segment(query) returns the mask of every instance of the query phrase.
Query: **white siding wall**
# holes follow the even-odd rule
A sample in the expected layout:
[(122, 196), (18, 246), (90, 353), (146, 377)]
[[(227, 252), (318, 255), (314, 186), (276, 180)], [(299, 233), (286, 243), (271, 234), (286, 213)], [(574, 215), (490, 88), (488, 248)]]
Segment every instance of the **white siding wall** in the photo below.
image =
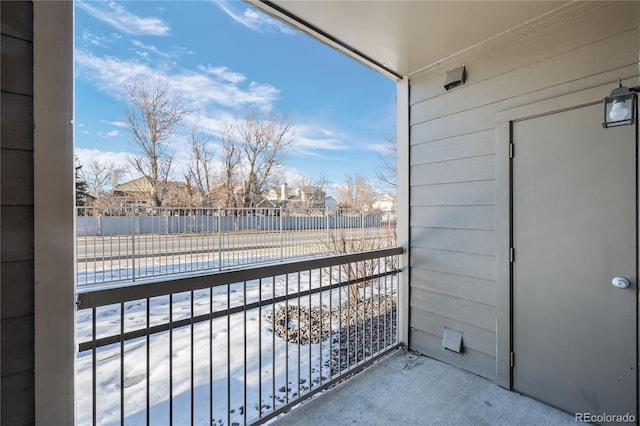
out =
[[(410, 245), (411, 285), (410, 344), (411, 348), (496, 381), (496, 357), (497, 279), (499, 246), (509, 243), (496, 238), (497, 220), (505, 215), (496, 210), (496, 188), (496, 163), (506, 159), (496, 158), (496, 113), (508, 109), (606, 84), (613, 88), (619, 76), (637, 82), (640, 45), (640, 2), (611, 3), (585, 3), (566, 10), (564, 15), (553, 21), (536, 22), (491, 47), (481, 46), (410, 80)], [(465, 355), (446, 351), (441, 347), (444, 326), (464, 332)], [(444, 91), (445, 71), (466, 64), (467, 83), (448, 92)]]

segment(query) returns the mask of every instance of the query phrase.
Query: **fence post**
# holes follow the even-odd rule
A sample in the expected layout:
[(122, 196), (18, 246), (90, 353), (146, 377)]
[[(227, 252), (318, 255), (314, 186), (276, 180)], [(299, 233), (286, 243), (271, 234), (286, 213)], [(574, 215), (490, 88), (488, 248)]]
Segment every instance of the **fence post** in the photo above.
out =
[(220, 209), (218, 211), (217, 227), (218, 235), (218, 263), (219, 261), (218, 269), (221, 270), (222, 268), (222, 226), (221, 228), (222, 222), (222, 215)]
[(135, 271), (135, 226), (136, 214), (135, 210), (132, 210), (131, 225), (131, 232), (132, 250), (131, 254), (132, 262), (132, 281), (135, 281), (135, 276), (136, 278)]
[(280, 221), (279, 219), (280, 225), (280, 260), (282, 263), (284, 256), (284, 244), (283, 237), (284, 239), (283, 230), (283, 210), (281, 205), (279, 208), (279, 215)]
[(325, 207), (325, 213), (324, 211), (325, 217), (326, 239), (327, 239), (326, 243), (326, 247), (329, 248), (330, 246), (330, 224), (329, 209)]

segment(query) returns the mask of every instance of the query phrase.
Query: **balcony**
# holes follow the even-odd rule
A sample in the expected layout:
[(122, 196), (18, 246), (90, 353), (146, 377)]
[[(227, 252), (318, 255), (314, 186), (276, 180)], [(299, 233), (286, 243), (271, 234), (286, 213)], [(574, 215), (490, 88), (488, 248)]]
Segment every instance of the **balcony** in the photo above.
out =
[(350, 425), (355, 424), (378, 425), (539, 425), (559, 426), (577, 424), (573, 416), (532, 399), (501, 388), (487, 380), (473, 374), (424, 356), (398, 349), (382, 359), (366, 370), (278, 418), (273, 426), (320, 425)]
[[(79, 343), (76, 370), (78, 424), (213, 424), (224, 425), (265, 423), (305, 399), (333, 385), (398, 347), (397, 324), (399, 257), (403, 250), (394, 247), (339, 255), (206, 272), (194, 272), (142, 278), (135, 282), (87, 284), (78, 287), (77, 338)], [(139, 235), (134, 233), (131, 248)]]
[[(402, 248), (393, 247), (394, 226), (380, 217), (356, 214), (284, 216), (281, 210), (258, 216), (247, 211), (172, 212), (166, 209), (150, 212), (108, 211), (91, 208), (79, 209), (77, 329), (78, 347), (76, 375), (78, 424), (204, 424), (227, 425), (261, 424), (270, 421), (284, 425), (311, 424), (526, 424), (574, 424), (574, 417), (533, 400), (505, 390), (480, 377), (426, 357), (404, 351), (399, 342), (398, 315)], [(333, 255), (339, 245), (343, 254)]]

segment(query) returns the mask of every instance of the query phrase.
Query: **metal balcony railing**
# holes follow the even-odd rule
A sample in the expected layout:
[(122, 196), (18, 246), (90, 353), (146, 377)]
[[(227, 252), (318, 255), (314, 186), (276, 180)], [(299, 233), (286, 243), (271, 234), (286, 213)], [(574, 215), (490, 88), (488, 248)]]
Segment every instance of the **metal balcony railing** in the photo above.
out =
[(255, 208), (250, 209), (178, 208), (157, 208), (134, 206), (119, 207), (78, 207), (76, 221), (77, 282), (78, 286), (123, 281), (131, 281), (174, 274), (226, 269), (312, 256), (320, 256), (335, 253), (337, 239), (345, 240), (349, 243), (338, 251), (342, 253), (395, 246), (396, 213), (388, 212), (365, 213), (354, 210)]
[(397, 346), (396, 315), (400, 247), (248, 268), (124, 286), (87, 286), (78, 290), (77, 337), (79, 343), (76, 372), (78, 424), (153, 424), (239, 425), (263, 423), (368, 364)]

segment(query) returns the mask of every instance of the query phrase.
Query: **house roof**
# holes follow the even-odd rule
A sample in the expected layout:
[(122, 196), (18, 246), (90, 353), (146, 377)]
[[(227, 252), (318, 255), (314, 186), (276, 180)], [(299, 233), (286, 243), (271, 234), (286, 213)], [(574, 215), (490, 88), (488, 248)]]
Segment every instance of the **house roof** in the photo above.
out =
[(550, 1), (347, 1), (250, 0), (253, 4), (270, 14), (293, 25), (385, 74), (396, 79), (415, 74), (423, 70), (441, 63), (451, 56), (459, 54), (479, 45), (493, 45), (498, 48), (518, 36), (525, 36), (535, 32), (572, 9), (587, 7), (590, 2)]
[[(150, 190), (151, 186), (148, 178), (144, 177), (140, 177), (124, 183), (116, 185), (113, 189), (114, 191), (135, 193), (136, 192), (147, 192)], [(181, 188), (186, 188), (189, 186), (183, 182), (172, 181), (168, 181), (166, 184), (168, 188), (176, 189)]]

